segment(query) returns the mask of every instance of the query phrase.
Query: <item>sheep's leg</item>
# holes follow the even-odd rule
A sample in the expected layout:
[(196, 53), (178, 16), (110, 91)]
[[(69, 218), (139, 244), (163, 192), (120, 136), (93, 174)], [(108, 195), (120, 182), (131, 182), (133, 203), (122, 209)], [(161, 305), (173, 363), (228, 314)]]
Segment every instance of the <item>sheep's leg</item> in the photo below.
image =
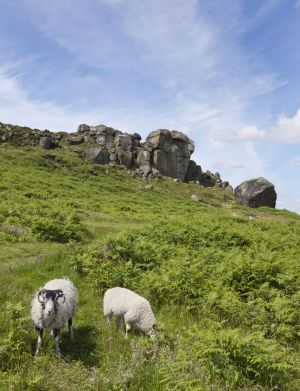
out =
[(43, 343), (42, 335), (43, 333), (43, 329), (38, 327), (36, 327), (36, 329), (38, 333), (37, 347), (36, 350), (35, 354), (36, 356), (39, 352), (39, 350)]
[(116, 325), (118, 330), (120, 330), (121, 324), (121, 316), (116, 316)]
[(131, 329), (132, 328), (130, 324), (127, 322), (124, 324), (126, 325), (126, 329), (125, 338), (128, 338), (128, 333)]
[(72, 318), (71, 316), (68, 320), (68, 324), (70, 336), (71, 339), (74, 339), (74, 333), (72, 323)]
[(55, 349), (56, 353), (60, 354), (59, 339), (60, 333), (60, 329), (56, 329), (55, 327), (53, 335), (54, 337)]
[(124, 319), (126, 328), (125, 338), (128, 338), (128, 333), (131, 329), (132, 328), (131, 323), (132, 325), (132, 318), (131, 320), (130, 315), (131, 314), (127, 313), (124, 315)]

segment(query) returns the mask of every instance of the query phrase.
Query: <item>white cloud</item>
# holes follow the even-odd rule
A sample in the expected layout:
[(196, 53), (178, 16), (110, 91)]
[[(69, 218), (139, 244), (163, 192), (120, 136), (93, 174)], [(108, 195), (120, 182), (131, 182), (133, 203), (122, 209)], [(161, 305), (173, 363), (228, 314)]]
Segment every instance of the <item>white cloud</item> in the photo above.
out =
[(228, 129), (220, 130), (216, 132), (213, 134), (213, 138), (218, 141), (231, 142), (236, 142), (254, 140), (260, 140), (264, 138), (265, 136), (265, 132), (261, 131), (255, 126), (247, 126), (237, 130), (232, 130)]
[(272, 130), (270, 134), (270, 138), (274, 141), (280, 143), (286, 143), (295, 144), (300, 143), (300, 108), (293, 117), (288, 117), (284, 115), (279, 117), (276, 127)]

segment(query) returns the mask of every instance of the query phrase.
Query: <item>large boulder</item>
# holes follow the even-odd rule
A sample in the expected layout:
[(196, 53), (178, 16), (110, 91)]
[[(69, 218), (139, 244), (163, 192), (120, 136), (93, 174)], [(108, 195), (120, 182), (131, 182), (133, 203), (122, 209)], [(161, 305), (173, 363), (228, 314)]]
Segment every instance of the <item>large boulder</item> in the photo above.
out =
[(276, 204), (277, 195), (273, 184), (263, 177), (258, 177), (260, 178), (256, 178), (242, 182), (240, 185), (236, 187), (234, 191), (235, 195), (235, 199), (237, 203), (254, 208), (262, 206), (267, 206), (275, 208)]
[(163, 175), (178, 179), (184, 182), (190, 161), (190, 157), (194, 150), (194, 143), (184, 134), (178, 131), (170, 131), (166, 129), (160, 129), (150, 133), (146, 140), (146, 147), (152, 152), (153, 164), (160, 172)]

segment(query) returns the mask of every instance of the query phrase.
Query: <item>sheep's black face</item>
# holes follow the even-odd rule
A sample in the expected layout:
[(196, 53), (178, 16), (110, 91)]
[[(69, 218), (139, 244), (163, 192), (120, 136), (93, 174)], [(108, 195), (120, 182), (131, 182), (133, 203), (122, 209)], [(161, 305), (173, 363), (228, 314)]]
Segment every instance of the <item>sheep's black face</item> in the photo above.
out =
[(58, 304), (59, 305), (65, 302), (65, 296), (62, 290), (46, 290), (44, 289), (39, 292), (38, 297), (39, 302), (41, 303), (45, 313), (47, 316), (52, 315), (56, 312)]

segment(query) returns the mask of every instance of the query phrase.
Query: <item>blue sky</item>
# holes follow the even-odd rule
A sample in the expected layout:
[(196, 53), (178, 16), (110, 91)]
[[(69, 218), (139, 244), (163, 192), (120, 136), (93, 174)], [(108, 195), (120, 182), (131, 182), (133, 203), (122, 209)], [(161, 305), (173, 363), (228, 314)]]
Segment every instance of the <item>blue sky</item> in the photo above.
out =
[(197, 143), (193, 158), (206, 170), (219, 171), (234, 187), (244, 180), (263, 175), (275, 184), (278, 195), (277, 206), (300, 212), (300, 74), (299, 70), (300, 0), (63, 0), (40, 1), (36, 0), (0, 0), (1, 11), (0, 40), (0, 121), (44, 129), (74, 131), (79, 123), (104, 124), (129, 132), (138, 132), (145, 138), (149, 132), (158, 128), (178, 129), (187, 133)]

